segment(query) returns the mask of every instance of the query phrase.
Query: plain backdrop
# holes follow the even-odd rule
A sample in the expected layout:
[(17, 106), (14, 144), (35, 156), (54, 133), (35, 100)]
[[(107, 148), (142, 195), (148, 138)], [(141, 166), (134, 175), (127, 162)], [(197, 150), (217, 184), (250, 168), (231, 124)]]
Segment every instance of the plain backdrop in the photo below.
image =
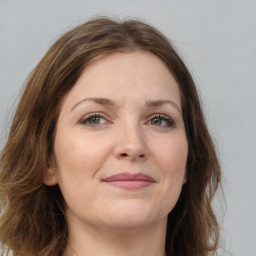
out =
[[(0, 147), (4, 145), (13, 111), (17, 102), (19, 92), (29, 73), (53, 42), (68, 29), (97, 15), (106, 15), (119, 18), (137, 17), (153, 25), (170, 38), (177, 48), (193, 74), (201, 95), (209, 127), (218, 146), (223, 171), (227, 208), (224, 216), (222, 238), (226, 251), (225, 255), (246, 256), (256, 256), (255, 244), (256, 216), (256, 190), (255, 186), (256, 174), (255, 162), (256, 156), (256, 113), (256, 71), (256, 1), (240, 0), (193, 0), (128, 0), (69, 0), (0, 0)], [(219, 210), (220, 221), (222, 215)]]

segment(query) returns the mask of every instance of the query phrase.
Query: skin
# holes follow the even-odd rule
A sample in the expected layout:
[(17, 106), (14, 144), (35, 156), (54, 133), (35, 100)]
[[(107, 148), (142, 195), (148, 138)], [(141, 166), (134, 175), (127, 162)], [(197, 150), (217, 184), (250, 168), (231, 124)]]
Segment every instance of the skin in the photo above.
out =
[[(127, 53), (114, 53), (91, 63), (84, 71), (78, 81), (64, 99), (57, 124), (54, 146), (54, 155), (55, 161), (52, 167), (48, 169), (45, 179), (45, 184), (51, 186), (58, 183), (62, 192), (67, 205), (66, 212), (70, 234), (67, 248), (64, 253), (65, 256), (76, 255), (106, 255), (161, 256), (165, 255), (165, 238), (167, 218), (168, 214), (174, 207), (179, 197), (183, 185), (186, 181), (186, 165), (188, 148), (182, 115), (180, 94), (178, 86), (172, 75), (160, 59), (153, 54), (141, 51)], [(105, 182), (106, 178), (119, 173), (126, 173), (133, 174), (140, 173), (149, 175), (154, 182), (138, 188), (117, 187), (110, 182)]]

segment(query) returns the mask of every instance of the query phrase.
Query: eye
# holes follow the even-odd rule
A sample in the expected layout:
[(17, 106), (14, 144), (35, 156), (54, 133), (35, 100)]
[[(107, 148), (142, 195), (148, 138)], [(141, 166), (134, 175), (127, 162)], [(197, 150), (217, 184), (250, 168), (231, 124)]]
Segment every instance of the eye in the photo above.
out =
[(155, 126), (164, 127), (162, 128), (174, 127), (175, 125), (174, 121), (170, 118), (164, 115), (158, 114), (156, 115), (154, 115), (153, 118), (149, 119), (151, 120), (146, 123), (154, 126)]
[(81, 119), (79, 123), (84, 125), (91, 126), (99, 126), (99, 125), (108, 123), (107, 119), (101, 115), (100, 114), (92, 113), (90, 114), (89, 114), (85, 116)]

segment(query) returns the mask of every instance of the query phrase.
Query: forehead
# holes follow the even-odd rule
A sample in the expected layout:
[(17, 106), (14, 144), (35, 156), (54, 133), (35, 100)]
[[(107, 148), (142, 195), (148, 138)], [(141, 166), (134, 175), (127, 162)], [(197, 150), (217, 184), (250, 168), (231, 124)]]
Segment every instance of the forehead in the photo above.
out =
[(116, 100), (132, 100), (141, 99), (149, 100), (170, 97), (176, 100), (177, 104), (180, 105), (180, 96), (178, 84), (167, 67), (158, 57), (151, 53), (142, 51), (134, 51), (136, 52), (120, 53), (113, 53), (96, 60), (91, 63), (85, 68), (80, 77), (68, 94), (66, 100), (69, 103), (80, 99), (83, 97), (95, 97), (110, 98)]

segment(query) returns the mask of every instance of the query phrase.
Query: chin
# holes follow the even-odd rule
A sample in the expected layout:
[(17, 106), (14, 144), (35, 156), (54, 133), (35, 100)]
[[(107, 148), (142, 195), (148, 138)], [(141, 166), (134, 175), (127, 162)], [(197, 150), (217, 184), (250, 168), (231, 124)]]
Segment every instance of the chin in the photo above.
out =
[(111, 220), (106, 223), (105, 222), (105, 226), (119, 231), (123, 231), (123, 232), (141, 229), (145, 228), (151, 225), (152, 223), (153, 222), (147, 219), (143, 219), (139, 217), (133, 216), (129, 216), (129, 218), (119, 218), (111, 221)]
[[(103, 220), (107, 226), (118, 229), (128, 230), (142, 228), (149, 226), (155, 223), (160, 222), (164, 219), (165, 214), (160, 214), (151, 207), (137, 203), (132, 203), (134, 204), (119, 205), (115, 207), (112, 207), (112, 209), (108, 211)], [(166, 219), (167, 217), (168, 213), (167, 215), (166, 213)]]

